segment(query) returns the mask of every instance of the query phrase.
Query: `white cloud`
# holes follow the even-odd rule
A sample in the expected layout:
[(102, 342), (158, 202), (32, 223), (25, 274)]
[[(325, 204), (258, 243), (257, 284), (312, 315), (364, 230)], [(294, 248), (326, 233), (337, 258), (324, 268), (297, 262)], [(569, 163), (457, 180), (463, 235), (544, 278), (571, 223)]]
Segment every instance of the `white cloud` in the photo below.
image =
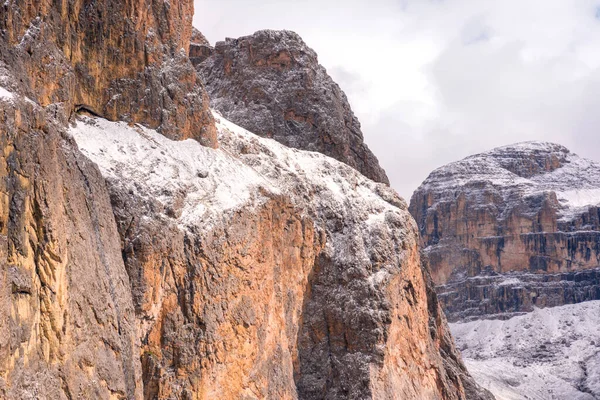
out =
[(391, 178), (393, 186), (407, 198), (429, 172), (440, 165), (495, 146), (523, 140), (547, 140), (562, 143), (583, 156), (599, 159), (600, 136), (596, 133), (600, 124), (600, 12), (600, 1), (528, 0), (372, 0), (368, 2), (353, 0), (342, 3), (328, 0), (283, 1), (196, 1), (195, 25), (213, 42), (226, 36), (237, 37), (265, 28), (295, 30), (319, 55), (320, 61), (346, 92), (362, 125), (367, 143), (379, 158)]

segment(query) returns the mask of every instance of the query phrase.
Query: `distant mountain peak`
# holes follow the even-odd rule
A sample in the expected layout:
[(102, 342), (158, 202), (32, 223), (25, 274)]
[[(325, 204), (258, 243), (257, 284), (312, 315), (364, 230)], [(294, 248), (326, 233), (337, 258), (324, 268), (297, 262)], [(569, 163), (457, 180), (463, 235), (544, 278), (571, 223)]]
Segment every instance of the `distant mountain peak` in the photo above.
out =
[(535, 141), (517, 143), (492, 149), (443, 166), (433, 171), (412, 196), (410, 210), (419, 225), (423, 245), (429, 257), (433, 276), (440, 288), (440, 298), (445, 305), (450, 319), (529, 311), (535, 306), (541, 307), (594, 299), (600, 287), (596, 274), (592, 274), (575, 285), (568, 283), (576, 272), (599, 267), (600, 249), (597, 244), (600, 231), (600, 164), (572, 153), (561, 144)]

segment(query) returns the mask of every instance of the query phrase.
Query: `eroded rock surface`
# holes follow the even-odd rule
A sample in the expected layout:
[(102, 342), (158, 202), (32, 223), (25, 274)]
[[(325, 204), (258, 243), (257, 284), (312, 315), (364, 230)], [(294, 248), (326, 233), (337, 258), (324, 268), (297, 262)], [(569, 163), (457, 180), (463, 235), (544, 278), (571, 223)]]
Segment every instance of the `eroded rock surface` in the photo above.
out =
[(0, 237), (2, 258), (0, 276), (0, 397), (10, 399), (143, 398), (143, 387), (136, 319), (129, 278), (122, 257), (119, 237), (105, 181), (94, 164), (84, 157), (66, 132), (67, 120), (77, 111), (144, 123), (173, 138), (193, 137), (205, 144), (216, 145), (216, 134), (206, 95), (186, 54), (191, 28), (192, 2), (49, 2), (9, 1), (0, 4), (0, 140), (2, 144)]
[(214, 48), (210, 44), (203, 34), (197, 29), (193, 28), (193, 30), (189, 50), (189, 54), (190, 60), (194, 66), (196, 66), (201, 63), (209, 57), (214, 53)]
[(600, 164), (579, 157), (560, 145), (538, 142), (528, 142), (499, 148), (444, 166), (433, 172), (414, 194), (411, 200), (410, 209), (420, 228), (423, 244), (430, 260), (434, 280), (440, 287), (439, 291), (451, 319), (482, 315), (531, 311), (533, 306), (557, 305), (600, 298), (600, 290), (596, 271), (580, 275), (576, 272), (598, 268), (600, 256), (600, 228), (598, 206), (600, 202)]
[(3, 151), (0, 157), (0, 379), (0, 399), (70, 399), (74, 398), (127, 399), (141, 398), (142, 390), (139, 342), (135, 327), (135, 316), (129, 280), (120, 252), (121, 248), (106, 185), (96, 166), (83, 156), (55, 116), (61, 109), (50, 107), (44, 109), (30, 99), (0, 87), (0, 140)]
[(432, 288), (428, 286), (427, 268), (422, 269), (415, 227), (404, 202), (386, 185), (374, 183), (346, 165), (319, 154), (294, 150), (254, 135), (219, 117), (220, 150), (207, 149), (190, 142), (173, 142), (149, 130), (85, 117), (71, 131), (83, 152), (99, 165), (107, 179), (123, 244), (126, 264), (131, 277), (138, 320), (138, 334), (142, 339), (145, 397), (246, 398), (335, 399), (339, 398), (408, 399), (435, 399), (490, 398), (468, 375), (456, 350)]
[(344, 93), (318, 62), (317, 55), (295, 32), (263, 30), (252, 35), (217, 43), (212, 54), (198, 66), (210, 95), (212, 106), (233, 122), (261, 136), (271, 138), (289, 147), (319, 152), (328, 155), (353, 167), (374, 181), (388, 183), (388, 179), (377, 159), (364, 143), (359, 121), (354, 115)]
[(555, 274), (543, 273), (515, 272), (500, 274), (492, 272), (469, 278), (450, 282), (437, 288), (438, 295), (446, 310), (450, 321), (464, 321), (481, 317), (505, 319), (524, 313), (538, 307), (552, 307), (600, 299), (600, 269), (587, 269), (580, 271), (574, 271)]
[(8, 1), (1, 5), (0, 29), (4, 45), (1, 59), (14, 70), (28, 96), (43, 107), (60, 102), (70, 111), (82, 109), (109, 119), (135, 122), (156, 128), (172, 139), (194, 138), (207, 145), (216, 146), (216, 134), (205, 91), (187, 55), (192, 33), (191, 20), (194, 12), (192, 0), (180, 0), (173, 2), (154, 0), (127, 2), (112, 0), (89, 2), (81, 0), (73, 1)]

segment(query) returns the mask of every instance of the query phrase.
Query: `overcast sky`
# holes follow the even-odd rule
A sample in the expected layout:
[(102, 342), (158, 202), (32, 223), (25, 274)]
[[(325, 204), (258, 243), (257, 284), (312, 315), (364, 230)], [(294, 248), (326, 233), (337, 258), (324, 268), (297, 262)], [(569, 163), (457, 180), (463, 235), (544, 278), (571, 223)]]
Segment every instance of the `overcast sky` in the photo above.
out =
[(343, 1), (315, 0), (290, 1), (216, 0), (195, 0), (194, 25), (203, 32), (211, 43), (230, 37), (240, 37), (261, 29), (287, 29), (295, 31), (318, 53), (320, 62), (346, 93), (356, 114), (361, 122), (365, 139), (386, 170), (394, 188), (408, 200), (413, 191), (433, 169), (466, 156), (498, 146), (526, 140), (543, 140), (561, 143), (582, 156), (600, 161), (600, 0), (349, 0)]

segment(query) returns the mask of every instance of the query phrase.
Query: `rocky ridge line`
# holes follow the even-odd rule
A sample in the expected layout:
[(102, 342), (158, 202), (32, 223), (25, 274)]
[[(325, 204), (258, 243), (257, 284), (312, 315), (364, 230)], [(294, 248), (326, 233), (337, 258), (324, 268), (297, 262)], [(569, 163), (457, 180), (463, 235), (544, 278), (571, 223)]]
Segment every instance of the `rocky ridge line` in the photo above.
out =
[(202, 55), (194, 59), (202, 75), (211, 99), (211, 105), (231, 121), (263, 137), (272, 138), (289, 147), (318, 152), (330, 156), (351, 166), (372, 180), (389, 184), (387, 176), (374, 155), (365, 144), (359, 121), (353, 113), (345, 94), (318, 62), (317, 55), (295, 32), (263, 30), (248, 36), (218, 42), (213, 50), (204, 46), (192, 46), (194, 54)]

